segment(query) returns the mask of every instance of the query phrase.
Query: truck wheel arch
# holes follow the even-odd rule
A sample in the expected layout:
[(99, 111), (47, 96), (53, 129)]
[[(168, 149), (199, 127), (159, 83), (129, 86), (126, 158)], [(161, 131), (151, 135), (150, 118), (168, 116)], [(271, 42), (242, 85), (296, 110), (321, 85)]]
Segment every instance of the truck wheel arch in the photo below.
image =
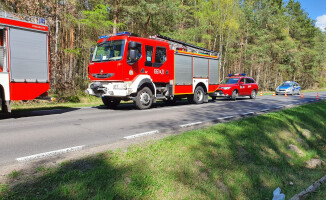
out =
[(205, 84), (201, 82), (200, 82), (196, 85), (195, 89), (199, 86), (201, 86), (203, 88), (205, 93), (207, 94), (208, 92), (208, 90)]
[[(1, 100), (5, 100), (5, 97), (4, 88), (1, 84), (0, 87), (0, 98)], [(0, 103), (1, 103), (1, 102), (0, 101)]]
[(144, 78), (146, 79), (141, 80), (139, 84), (138, 85), (137, 92), (141, 90), (143, 87), (147, 87), (151, 89), (153, 95), (156, 96), (156, 94), (155, 87), (153, 83), (149, 78)]

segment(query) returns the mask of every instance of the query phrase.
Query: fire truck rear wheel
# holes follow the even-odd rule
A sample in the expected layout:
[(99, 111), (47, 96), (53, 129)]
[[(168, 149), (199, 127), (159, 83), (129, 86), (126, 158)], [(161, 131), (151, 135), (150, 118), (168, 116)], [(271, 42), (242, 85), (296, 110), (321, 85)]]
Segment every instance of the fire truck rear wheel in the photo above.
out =
[(136, 107), (141, 110), (150, 108), (153, 102), (153, 95), (151, 90), (147, 87), (143, 87), (140, 91), (138, 91), (135, 102), (134, 102)]
[(102, 101), (106, 107), (110, 108), (114, 108), (118, 106), (119, 105), (121, 100), (119, 99), (113, 99), (109, 97), (102, 97)]
[(205, 93), (203, 88), (200, 86), (198, 86), (195, 90), (193, 98), (194, 103), (198, 104), (202, 104), (204, 101), (204, 97)]

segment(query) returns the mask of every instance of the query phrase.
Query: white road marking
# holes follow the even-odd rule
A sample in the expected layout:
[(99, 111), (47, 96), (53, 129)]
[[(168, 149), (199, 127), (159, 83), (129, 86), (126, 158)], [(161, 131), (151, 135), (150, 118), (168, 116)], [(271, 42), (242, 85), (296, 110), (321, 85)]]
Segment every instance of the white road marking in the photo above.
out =
[(250, 112), (246, 113), (241, 114), (243, 115), (247, 115), (254, 114), (254, 112)]
[(279, 109), (285, 107), (283, 106), (278, 106), (280, 107), (275, 107), (275, 109)]
[(131, 139), (144, 136), (149, 135), (156, 134), (160, 132), (157, 130), (153, 130), (155, 131), (151, 131), (137, 134), (129, 136), (123, 137), (125, 139)]
[(218, 118), (218, 120), (221, 120), (233, 118), (235, 116), (228, 116), (226, 117)]
[(265, 109), (261, 110), (261, 112), (266, 112), (271, 110), (269, 109)]
[(71, 152), (82, 150), (85, 145), (83, 145), (81, 146), (71, 147), (69, 148), (58, 150), (42, 153), (29, 156), (18, 158), (16, 158), (17, 161), (22, 162), (43, 158), (44, 158), (57, 155), (66, 153)]
[(179, 126), (183, 128), (192, 126), (204, 123), (202, 122), (193, 122), (195, 123), (191, 123), (182, 125)]

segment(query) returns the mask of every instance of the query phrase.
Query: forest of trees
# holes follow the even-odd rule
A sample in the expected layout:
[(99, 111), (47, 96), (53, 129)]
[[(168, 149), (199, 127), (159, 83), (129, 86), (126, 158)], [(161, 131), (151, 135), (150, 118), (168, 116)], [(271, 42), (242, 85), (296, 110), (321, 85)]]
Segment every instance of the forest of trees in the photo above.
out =
[(3, 10), (33, 16), (37, 16), (46, 18), (50, 27), (51, 71), (51, 88), (57, 93), (84, 90), (88, 85), (87, 68), (89, 60), (89, 48), (97, 44), (98, 36), (123, 31), (128, 31), (143, 37), (159, 34), (164, 35), (220, 52), (220, 80), (228, 73), (246, 73), (256, 79), (261, 89), (271, 90), (285, 80), (295, 80), (305, 88), (320, 87), (326, 87), (326, 33), (315, 27), (314, 22), (295, 0), (250, 0), (0, 0)]

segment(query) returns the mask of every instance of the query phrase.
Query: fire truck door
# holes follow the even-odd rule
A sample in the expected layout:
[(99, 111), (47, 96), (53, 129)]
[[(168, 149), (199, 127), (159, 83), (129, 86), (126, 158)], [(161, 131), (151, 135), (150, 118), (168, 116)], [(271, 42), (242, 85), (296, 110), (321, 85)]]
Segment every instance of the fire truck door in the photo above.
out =
[(155, 49), (154, 55), (155, 55), (154, 59), (153, 68), (153, 72), (152, 77), (154, 82), (169, 82), (170, 72), (168, 66), (169, 68), (167, 61), (167, 49), (164, 47), (157, 46)]

